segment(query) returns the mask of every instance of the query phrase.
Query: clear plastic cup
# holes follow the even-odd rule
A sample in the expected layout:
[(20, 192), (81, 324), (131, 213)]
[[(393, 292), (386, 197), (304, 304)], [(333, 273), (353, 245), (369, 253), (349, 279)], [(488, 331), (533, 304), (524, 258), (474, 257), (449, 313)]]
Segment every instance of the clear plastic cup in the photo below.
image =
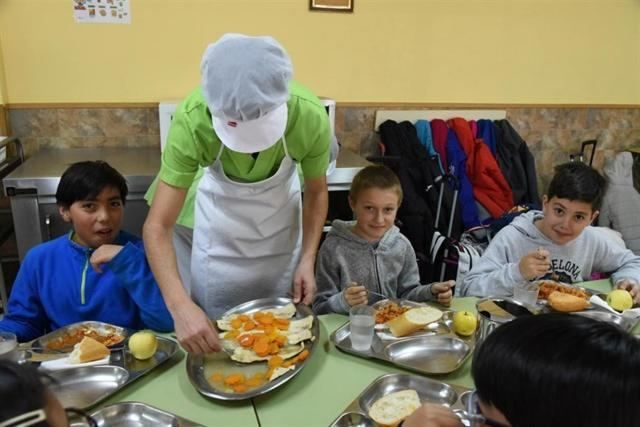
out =
[(8, 360), (17, 361), (18, 357), (18, 352), (17, 348), (18, 344), (16, 335), (12, 333), (8, 332), (0, 332), (0, 359), (4, 360)]
[(351, 308), (349, 316), (350, 318), (350, 334), (352, 349), (359, 351), (369, 350), (372, 344), (375, 324), (375, 314), (376, 310), (372, 307), (367, 305), (356, 305)]
[(514, 287), (514, 294), (513, 296), (515, 300), (523, 304), (531, 306), (536, 306), (537, 300), (539, 290), (539, 286), (537, 283), (525, 282), (518, 282)]

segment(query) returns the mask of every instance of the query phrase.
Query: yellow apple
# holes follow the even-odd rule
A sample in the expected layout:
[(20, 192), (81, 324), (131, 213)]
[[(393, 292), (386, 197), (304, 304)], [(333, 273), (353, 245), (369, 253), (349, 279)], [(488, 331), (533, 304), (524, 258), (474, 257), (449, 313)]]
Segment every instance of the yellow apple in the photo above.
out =
[(464, 336), (468, 336), (472, 335), (475, 331), (477, 327), (477, 316), (471, 312), (467, 311), (457, 311), (453, 316), (453, 328), (455, 332), (459, 335)]
[(617, 289), (610, 292), (607, 297), (607, 303), (614, 309), (618, 311), (629, 309), (633, 306), (633, 299), (631, 295), (628, 291), (621, 289)]
[(146, 330), (145, 330), (134, 333), (129, 339), (129, 343), (128, 344), (130, 353), (137, 359), (144, 360), (151, 358), (155, 354), (157, 347), (157, 339), (153, 332)]

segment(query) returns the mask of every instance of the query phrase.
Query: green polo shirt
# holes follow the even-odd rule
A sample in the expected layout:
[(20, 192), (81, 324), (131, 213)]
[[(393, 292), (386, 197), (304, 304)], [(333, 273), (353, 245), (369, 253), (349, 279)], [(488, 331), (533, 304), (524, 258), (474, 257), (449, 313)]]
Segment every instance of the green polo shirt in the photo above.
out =
[[(189, 189), (185, 203), (177, 220), (178, 224), (193, 228), (196, 190), (204, 168), (210, 166), (216, 159), (221, 143), (212, 126), (212, 119), (201, 89), (197, 88), (178, 105), (172, 121), (167, 140), (162, 156), (160, 172), (149, 189), (145, 197), (149, 202), (153, 199), (158, 179), (172, 186)], [(330, 153), (330, 129), (327, 112), (321, 102), (310, 90), (295, 82), (291, 82), (288, 106), (288, 118), (285, 136), (288, 151), (294, 160), (298, 162), (304, 178), (313, 179), (325, 175), (328, 166)], [(258, 182), (272, 176), (278, 169), (285, 155), (282, 141), (261, 152), (255, 160), (250, 154), (236, 152), (227, 148), (223, 150), (221, 161), (224, 171), (231, 179), (242, 182)]]

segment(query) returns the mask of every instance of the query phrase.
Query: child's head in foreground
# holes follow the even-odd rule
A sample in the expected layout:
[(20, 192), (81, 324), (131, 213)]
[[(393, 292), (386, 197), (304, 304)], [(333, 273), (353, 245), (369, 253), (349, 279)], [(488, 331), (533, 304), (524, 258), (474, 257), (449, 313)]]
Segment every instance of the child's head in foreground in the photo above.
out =
[(605, 181), (601, 174), (591, 167), (581, 162), (569, 162), (556, 167), (554, 176), (549, 186), (547, 193), (543, 198), (544, 219), (540, 223), (540, 228), (543, 233), (557, 244), (565, 244), (577, 238), (586, 226), (590, 225), (597, 216), (605, 192)]
[(125, 202), (128, 191), (126, 180), (119, 172), (103, 161), (83, 161), (71, 165), (62, 175), (56, 194), (56, 201), (63, 220), (72, 224), (74, 231), (74, 240), (81, 245), (94, 249), (104, 244), (112, 243), (119, 233), (122, 223)]
[(472, 362), (472, 374), (478, 395), (481, 412), (485, 417), (513, 427), (536, 426), (558, 427), (563, 426), (603, 426), (618, 427), (640, 425), (640, 413), (637, 409), (640, 385), (640, 341), (620, 328), (612, 324), (576, 315), (553, 313), (518, 318), (495, 329), (477, 350)]
[(28, 365), (20, 365), (12, 361), (0, 360), (0, 410), (0, 425), (15, 426), (54, 427), (69, 426), (64, 409), (58, 400), (46, 387), (43, 381), (44, 377), (34, 368)]
[(349, 195), (349, 203), (357, 221), (353, 230), (355, 234), (369, 241), (378, 241), (393, 226), (403, 195), (400, 181), (393, 171), (384, 165), (372, 165), (364, 168), (356, 174), (352, 182)]

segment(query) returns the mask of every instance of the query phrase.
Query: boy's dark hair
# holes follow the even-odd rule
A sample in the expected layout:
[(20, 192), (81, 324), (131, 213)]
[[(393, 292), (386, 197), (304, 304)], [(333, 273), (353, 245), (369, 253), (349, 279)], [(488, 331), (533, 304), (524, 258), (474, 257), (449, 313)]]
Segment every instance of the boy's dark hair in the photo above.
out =
[[(20, 415), (39, 409), (44, 409), (46, 405), (45, 386), (40, 375), (36, 369), (26, 365), (20, 365), (14, 362), (5, 360), (0, 360), (0, 403), (0, 423)], [(37, 427), (44, 427), (49, 425), (44, 421), (33, 425)]]
[(126, 202), (126, 197), (128, 193), (128, 188), (125, 178), (115, 169), (106, 162), (102, 161), (81, 161), (73, 164), (66, 169), (62, 176), (56, 191), (56, 200), (58, 205), (68, 208), (76, 201), (91, 200), (95, 199), (102, 190), (109, 186), (115, 187), (120, 193), (123, 204)]
[(606, 182), (600, 173), (590, 166), (584, 163), (575, 161), (562, 164), (556, 167), (554, 176), (548, 188), (547, 197), (550, 199), (554, 197), (587, 203), (591, 204), (593, 211), (598, 210), (601, 205), (605, 189)]
[(401, 184), (396, 174), (389, 168), (383, 165), (371, 165), (365, 167), (356, 174), (353, 180), (350, 189), (349, 196), (354, 203), (360, 194), (364, 191), (371, 188), (375, 188), (394, 191), (399, 196), (398, 204), (402, 203), (403, 194)]
[(474, 356), (472, 364), (472, 374), (480, 400), (500, 410), (513, 427), (542, 426), (552, 427), (569, 426), (593, 427), (600, 426), (617, 427), (640, 426), (640, 412), (637, 405), (640, 389), (640, 341), (616, 326), (608, 323), (575, 315), (552, 313), (518, 318), (495, 329), (480, 346)]

